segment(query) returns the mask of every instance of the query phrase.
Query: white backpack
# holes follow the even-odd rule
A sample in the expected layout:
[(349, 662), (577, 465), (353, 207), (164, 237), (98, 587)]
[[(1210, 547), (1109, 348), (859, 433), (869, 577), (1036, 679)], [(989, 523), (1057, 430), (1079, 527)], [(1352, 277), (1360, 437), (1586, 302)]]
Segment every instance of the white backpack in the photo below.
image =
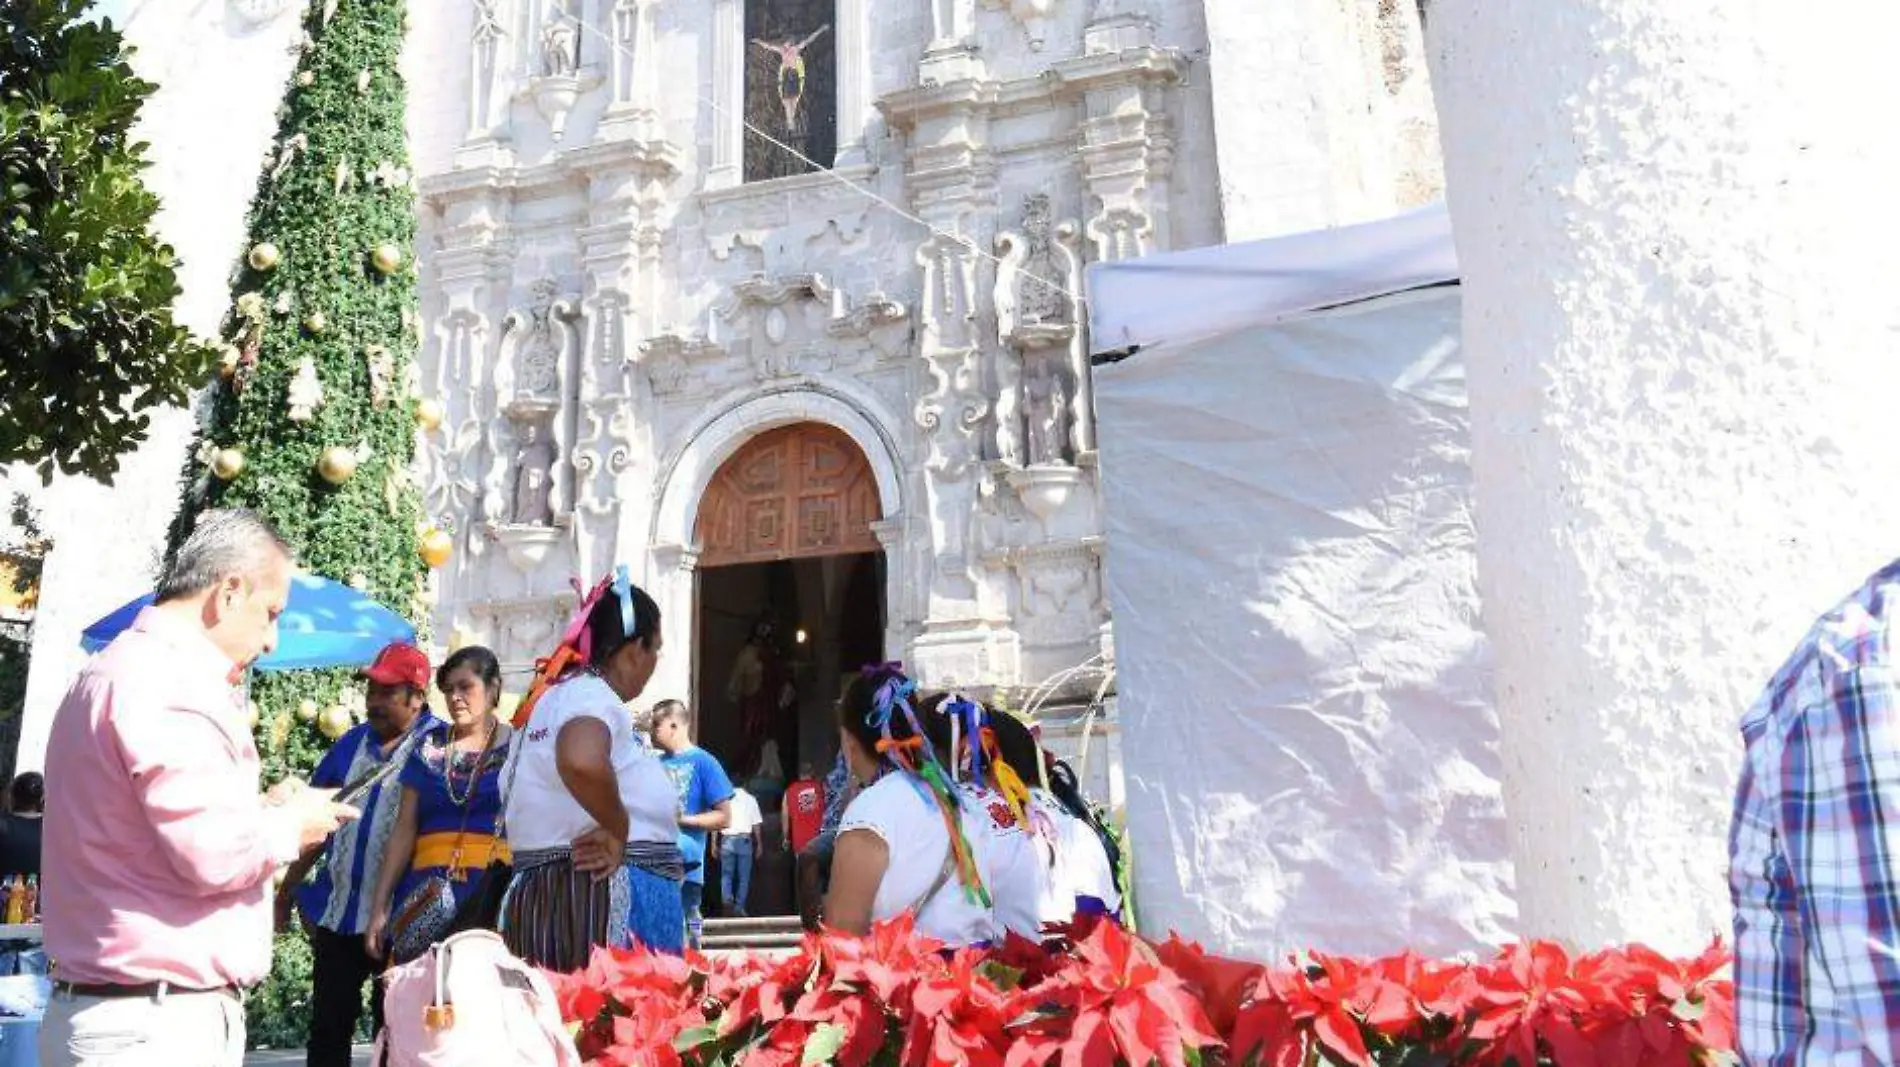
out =
[(545, 977), (510, 953), (497, 933), (475, 929), (448, 938), (417, 959), (384, 975), (385, 1028), (376, 1041), (377, 1062), (389, 1067), (579, 1067), (581, 1059), (560, 1016), (555, 995)]

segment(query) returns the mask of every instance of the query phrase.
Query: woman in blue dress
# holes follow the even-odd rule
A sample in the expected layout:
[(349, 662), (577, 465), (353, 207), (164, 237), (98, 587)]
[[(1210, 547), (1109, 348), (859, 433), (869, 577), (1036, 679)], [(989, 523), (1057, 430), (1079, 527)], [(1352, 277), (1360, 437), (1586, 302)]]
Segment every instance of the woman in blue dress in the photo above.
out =
[[(437, 671), (436, 682), (447, 703), (449, 722), (433, 727), (422, 739), (398, 776), (403, 791), (375, 889), (366, 937), (369, 953), (380, 959), (389, 945), (417, 941), (416, 931), (445, 932), (446, 918), (481, 890), (482, 879), (491, 861), (510, 859), (498, 825), (502, 814), (501, 777), (511, 738), (510, 727), (495, 716), (501, 693), (500, 665), (492, 650), (472, 645), (453, 653)], [(414, 955), (431, 937), (401, 954)]]

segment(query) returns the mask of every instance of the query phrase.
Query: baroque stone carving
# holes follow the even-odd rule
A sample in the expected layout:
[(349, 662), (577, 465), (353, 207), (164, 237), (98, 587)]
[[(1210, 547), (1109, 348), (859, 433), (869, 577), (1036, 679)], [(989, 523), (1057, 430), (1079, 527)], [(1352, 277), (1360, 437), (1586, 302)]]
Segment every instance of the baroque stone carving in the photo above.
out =
[(568, 12), (563, 0), (556, 0), (549, 6), (545, 23), (541, 28), (541, 74), (550, 77), (566, 77), (575, 74), (579, 66), (579, 25)]
[(553, 518), (551, 498), (556, 454), (551, 427), (545, 419), (525, 422), (513, 460), (513, 491), (510, 521), (518, 525), (549, 525)]
[(558, 400), (561, 375), (568, 365), (574, 344), (572, 322), (577, 316), (572, 304), (558, 298), (559, 285), (551, 279), (543, 279), (533, 284), (531, 303), (525, 312), (519, 311), (510, 314), (503, 324), (505, 343), (513, 350), (513, 400)]
[[(1004, 232), (996, 239), (1001, 258), (995, 290), (1000, 339), (1004, 347), (997, 360), (997, 439), (999, 456), (1007, 466), (1064, 464), (1092, 449), (1092, 400), (1087, 355), (1073, 295), (1081, 285), (1080, 227), (1074, 220), (1054, 221), (1049, 197), (1039, 192), (1026, 198), (1021, 231)], [(1022, 394), (1025, 381), (1032, 393), (1025, 399)]]
[(650, 388), (658, 396), (673, 396), (687, 389), (695, 376), (695, 369), (709, 365), (725, 357), (725, 348), (705, 338), (692, 338), (673, 333), (667, 333), (650, 338), (640, 345), (640, 363), (644, 367)]
[(1045, 46), (1050, 21), (1056, 8), (1056, 0), (985, 0), (986, 6), (993, 10), (1005, 10), (1023, 26), (1032, 51), (1041, 52)]
[(498, 123), (497, 104), (506, 102), (499, 86), (501, 42), (507, 35), (501, 10), (502, 0), (474, 0), (474, 26), (471, 37), (471, 78), (469, 132), (475, 136), (490, 134)]

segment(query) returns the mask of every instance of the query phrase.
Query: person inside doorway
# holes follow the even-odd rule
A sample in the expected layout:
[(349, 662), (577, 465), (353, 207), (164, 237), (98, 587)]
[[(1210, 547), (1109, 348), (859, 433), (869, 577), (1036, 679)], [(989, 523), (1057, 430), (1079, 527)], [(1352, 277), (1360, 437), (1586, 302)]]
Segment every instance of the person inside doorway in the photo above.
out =
[(673, 781), (679, 803), (679, 845), (687, 867), (681, 893), (689, 947), (700, 948), (703, 922), (702, 911), (708, 834), (725, 829), (730, 824), (733, 785), (717, 758), (692, 743), (687, 705), (677, 700), (664, 700), (653, 708), (653, 740), (664, 755), (663, 762)]
[(726, 828), (719, 833), (722, 901), (725, 914), (732, 917), (746, 916), (753, 866), (763, 852), (763, 816), (759, 803), (745, 787), (739, 786), (734, 789), (730, 807), (731, 818)]
[(775, 623), (768, 617), (756, 621), (746, 645), (734, 660), (725, 695), (738, 708), (741, 727), (734, 768), (743, 780), (760, 771), (762, 752), (767, 739), (775, 741), (781, 767), (796, 766), (798, 759), (796, 692), (788, 665), (777, 644)]
[[(364, 998), (363, 989), (383, 967), (366, 949), (364, 938), (370, 927), (372, 900), (387, 838), (398, 813), (401, 789), (392, 776), (375, 784), (361, 802), (362, 819), (344, 825), (331, 838), (326, 852), (312, 851), (291, 868), (279, 893), (280, 926), (284, 925), (294, 896), (312, 946), (312, 1000), (307, 1052), (308, 1067), (349, 1067)], [(431, 672), (427, 656), (411, 644), (391, 643), (362, 674), (367, 681), (367, 721), (344, 734), (311, 774), (312, 786), (338, 789), (391, 764), (398, 770), (407, 761), (423, 735), (442, 724), (425, 707)], [(382, 1028), (381, 996), (371, 996), (372, 1034)], [(304, 873), (321, 859), (315, 880), (303, 886)]]
[(636, 941), (651, 950), (679, 954), (686, 928), (680, 908), (683, 865), (677, 839), (677, 799), (663, 763), (638, 732), (625, 703), (639, 696), (652, 676), (663, 646), (660, 609), (651, 596), (634, 585), (624, 564), (595, 586), (571, 621), (556, 652), (542, 663), (535, 682), (514, 717), (515, 741), (503, 772), (504, 830), (513, 859), (513, 873), (501, 910), (500, 931), (510, 951), (532, 965), (565, 974), (586, 966), (596, 946), (627, 948)]

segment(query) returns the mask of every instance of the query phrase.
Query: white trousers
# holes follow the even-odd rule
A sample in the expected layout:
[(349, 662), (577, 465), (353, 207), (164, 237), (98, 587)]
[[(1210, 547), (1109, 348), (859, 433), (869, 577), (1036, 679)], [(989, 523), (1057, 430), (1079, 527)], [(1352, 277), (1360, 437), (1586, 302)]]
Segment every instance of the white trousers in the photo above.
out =
[(222, 993), (169, 993), (162, 997), (132, 998), (98, 998), (55, 992), (48, 1004), (40, 1032), (39, 1061), (42, 1067), (242, 1067), (246, 1040), (244, 1007), (235, 997)]

